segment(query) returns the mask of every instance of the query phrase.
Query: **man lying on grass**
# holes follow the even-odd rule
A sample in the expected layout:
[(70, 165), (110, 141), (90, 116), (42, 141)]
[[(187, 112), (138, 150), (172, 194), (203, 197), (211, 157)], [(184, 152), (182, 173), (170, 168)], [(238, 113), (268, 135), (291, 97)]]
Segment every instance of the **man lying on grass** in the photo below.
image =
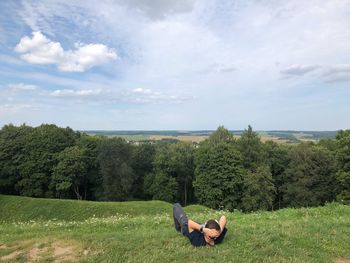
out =
[(193, 246), (213, 246), (222, 242), (225, 236), (227, 231), (226, 226), (227, 221), (225, 216), (221, 216), (221, 217), (218, 223), (216, 220), (210, 220), (203, 224), (199, 224), (187, 218), (187, 216), (183, 210), (180, 204), (176, 203), (173, 207), (173, 215), (174, 219), (175, 227), (177, 231), (182, 233), (184, 236), (188, 237), (190, 241)]

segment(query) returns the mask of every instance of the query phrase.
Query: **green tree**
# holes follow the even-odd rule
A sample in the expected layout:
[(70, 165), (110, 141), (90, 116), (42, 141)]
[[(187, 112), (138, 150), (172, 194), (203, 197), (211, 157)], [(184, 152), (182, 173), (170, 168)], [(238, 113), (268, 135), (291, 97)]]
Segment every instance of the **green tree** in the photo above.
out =
[(337, 140), (333, 139), (321, 139), (318, 143), (318, 145), (323, 147), (326, 148), (332, 152), (336, 152), (338, 148), (338, 145)]
[(172, 149), (174, 161), (176, 165), (176, 179), (178, 183), (179, 187), (179, 194), (181, 202), (186, 206), (190, 202), (194, 200), (193, 182), (195, 165), (194, 167), (194, 148), (192, 143), (186, 142), (181, 142), (172, 145)]
[(99, 175), (99, 165), (97, 157), (98, 155), (98, 147), (99, 143), (103, 140), (100, 136), (90, 136), (86, 134), (82, 134), (76, 141), (76, 146), (83, 150), (85, 163), (86, 163), (86, 171), (82, 179), (82, 183), (83, 191), (82, 195), (84, 200), (88, 199), (89, 200), (96, 200), (96, 196), (100, 196), (103, 190), (101, 186), (101, 179)]
[(258, 166), (267, 162), (267, 156), (265, 151), (264, 146), (260, 139), (259, 135), (255, 132), (253, 130), (251, 126), (249, 125), (247, 131), (246, 129), (238, 140), (238, 143), (239, 149), (242, 155), (243, 167), (250, 171), (255, 171)]
[(337, 146), (336, 155), (338, 166), (338, 171), (336, 176), (339, 187), (338, 191), (337, 200), (343, 203), (350, 204), (350, 130), (342, 130), (338, 132), (336, 138)]
[(20, 178), (15, 186), (18, 192), (22, 195), (40, 197), (55, 197), (55, 190), (51, 183), (53, 171), (58, 162), (58, 154), (67, 147), (74, 146), (75, 140), (79, 137), (79, 133), (75, 133), (71, 128), (60, 128), (55, 125), (42, 124), (41, 126), (31, 129), (31, 132), (26, 134), (25, 141), (22, 150), (22, 156), (21, 161), (18, 167), (18, 170)]
[(268, 210), (272, 208), (274, 193), (275, 195), (275, 187), (272, 178), (269, 166), (267, 165), (258, 166), (255, 172), (248, 171), (244, 178), (244, 188), (242, 200), (242, 209), (245, 211)]
[(264, 146), (265, 146), (265, 150), (267, 155), (267, 162), (270, 167), (272, 179), (274, 183), (275, 189), (275, 195), (272, 209), (277, 208), (279, 209), (282, 208), (283, 200), (283, 196), (282, 189), (284, 184), (284, 180), (283, 176), (284, 172), (288, 165), (289, 160), (288, 158), (289, 146), (285, 145), (281, 145), (276, 143), (272, 141), (267, 141)]
[(71, 146), (73, 147), (68, 147), (64, 150), (58, 155), (58, 165), (54, 168), (53, 179), (56, 191), (59, 197), (65, 197), (70, 196), (70, 190), (73, 189), (77, 199), (81, 200), (83, 196), (84, 191), (83, 193), (85, 175), (87, 171), (87, 162), (84, 150), (76, 146)]
[(131, 165), (135, 175), (135, 179), (132, 186), (132, 197), (135, 199), (143, 199), (152, 198), (147, 196), (147, 195), (144, 191), (144, 180), (145, 176), (153, 171), (153, 162), (155, 154), (155, 146), (151, 144), (143, 144), (134, 146), (133, 145), (131, 161)]
[(249, 124), (247, 131), (246, 129), (238, 140), (238, 146), (242, 155), (243, 160), (241, 160), (246, 171), (244, 179), (244, 183), (242, 203), (242, 207), (245, 211), (264, 210), (273, 208), (272, 204), (275, 194), (275, 188), (271, 173), (270, 165), (265, 145), (261, 141), (259, 136), (252, 128)]
[(346, 204), (350, 204), (350, 173), (348, 172), (340, 171), (336, 173), (336, 178), (340, 186), (341, 190), (340, 190), (338, 195), (337, 196), (337, 200), (342, 203)]
[(308, 143), (302, 143), (292, 149), (289, 153), (289, 164), (284, 174), (283, 199), (286, 205), (294, 207), (311, 206), (323, 205), (325, 202), (334, 200), (335, 196), (336, 186), (335, 174), (336, 170), (335, 161), (331, 152), (325, 148)]
[(208, 139), (208, 142), (212, 145), (216, 145), (225, 142), (233, 142), (234, 140), (234, 138), (232, 134), (223, 126), (219, 126), (216, 131), (211, 134)]
[(20, 194), (16, 186), (17, 182), (21, 180), (21, 177), (19, 168), (26, 158), (26, 154), (24, 150), (25, 146), (27, 142), (28, 135), (32, 132), (33, 128), (24, 124), (18, 127), (11, 124), (4, 126), (0, 131), (0, 193), (5, 194)]
[[(153, 166), (153, 172), (154, 176), (150, 178), (153, 178), (155, 180), (159, 177), (163, 178), (168, 177), (169, 182), (173, 182), (173, 178), (177, 184), (176, 188), (178, 191), (175, 197), (176, 201), (178, 201), (186, 205), (188, 201), (193, 199), (192, 183), (194, 171), (194, 148), (192, 144), (184, 142), (180, 142), (178, 143), (163, 143), (158, 146), (154, 157)], [(157, 187), (152, 187), (154, 196), (157, 191), (164, 193), (163, 189), (157, 189)], [(171, 201), (172, 197), (166, 198)], [(172, 196), (172, 192), (168, 192)], [(154, 183), (157, 185), (157, 182)]]
[(176, 181), (176, 179), (166, 174), (161, 171), (156, 171), (155, 173), (151, 173), (146, 175), (144, 184), (145, 190), (146, 193), (152, 196), (152, 199), (156, 200), (160, 200), (173, 203), (172, 202), (176, 201), (177, 197), (178, 189), (178, 184)]
[(109, 139), (107, 138), (99, 144), (98, 151), (98, 159), (100, 170), (101, 182), (103, 191), (103, 195), (97, 198), (99, 199), (113, 201), (122, 201), (127, 200), (131, 198), (131, 189), (134, 179), (134, 175), (133, 170), (130, 164), (131, 151), (131, 147), (127, 144), (125, 140), (120, 138), (113, 138)]
[(210, 144), (210, 142), (203, 142), (197, 151), (195, 157), (195, 163), (196, 163), (194, 187), (196, 196), (200, 203), (215, 209), (222, 207), (231, 210), (239, 208), (242, 196), (243, 178), (244, 170), (241, 164), (243, 159), (233, 143), (228, 143), (224, 142), (214, 145)]

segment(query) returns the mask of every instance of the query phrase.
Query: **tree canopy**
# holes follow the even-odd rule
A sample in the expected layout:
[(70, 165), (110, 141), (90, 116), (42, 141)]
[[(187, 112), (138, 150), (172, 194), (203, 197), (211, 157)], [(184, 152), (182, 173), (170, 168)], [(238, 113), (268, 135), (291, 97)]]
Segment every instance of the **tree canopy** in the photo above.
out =
[(339, 131), (336, 138), (313, 142), (286, 145), (270, 141), (262, 142), (258, 134), (249, 126), (238, 138), (223, 126), (219, 126), (217, 130), (210, 135), (208, 139), (198, 144), (183, 142), (176, 140), (156, 143), (144, 142), (139, 145), (134, 145), (121, 138), (114, 137), (92, 136), (66, 128), (61, 128), (54, 125), (44, 124), (37, 127), (31, 127), (27, 125), (16, 126), (9, 124), (0, 129), (0, 194), (6, 194), (55, 198), (74, 198), (88, 200), (101, 200), (114, 201), (158, 199), (170, 202), (179, 202), (184, 205), (198, 203), (217, 209), (241, 210), (247, 212), (259, 210), (271, 210), (286, 207), (316, 206), (335, 201), (350, 204), (350, 130)]

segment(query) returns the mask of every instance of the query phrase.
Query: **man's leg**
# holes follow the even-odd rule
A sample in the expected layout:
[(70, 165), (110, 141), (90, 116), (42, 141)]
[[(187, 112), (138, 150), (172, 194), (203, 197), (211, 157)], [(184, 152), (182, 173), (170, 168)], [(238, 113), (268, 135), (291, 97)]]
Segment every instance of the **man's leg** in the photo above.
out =
[(174, 223), (176, 231), (181, 232), (181, 226), (177, 219), (176, 218), (174, 214), (173, 212), (173, 215)]
[(173, 214), (175, 226), (176, 230), (179, 231), (184, 235), (188, 235), (188, 219), (180, 204), (179, 203), (175, 203), (173, 207)]

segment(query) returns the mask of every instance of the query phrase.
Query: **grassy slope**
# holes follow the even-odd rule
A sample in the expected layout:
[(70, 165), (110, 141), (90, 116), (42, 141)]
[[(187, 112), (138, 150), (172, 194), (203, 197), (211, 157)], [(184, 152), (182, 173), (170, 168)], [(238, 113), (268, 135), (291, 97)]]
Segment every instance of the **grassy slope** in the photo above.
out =
[[(285, 209), (275, 212), (263, 212), (250, 214), (232, 213), (225, 213), (228, 218), (228, 227), (229, 231), (224, 243), (213, 248), (193, 248), (188, 241), (174, 230), (171, 215), (171, 205), (160, 201), (119, 203), (115, 202), (104, 203), (64, 200), (37, 199), (0, 195), (0, 257), (8, 254), (19, 248), (23, 253), (18, 255), (13, 261), (27, 261), (25, 252), (29, 245), (15, 245), (24, 244), (23, 240), (29, 240), (34, 244), (63, 240), (70, 243), (75, 242), (83, 249), (94, 251), (87, 256), (78, 253), (78, 257), (83, 262), (270, 262), (333, 262), (341, 258), (350, 259), (350, 207), (337, 204), (331, 204), (324, 207), (305, 209)], [(211, 218), (218, 218), (221, 213), (199, 206), (190, 206), (185, 209), (189, 217), (201, 222)], [(51, 258), (49, 254), (44, 257), (48, 262)]]
[(98, 202), (88, 201), (66, 200), (55, 199), (33, 198), (13, 196), (0, 195), (0, 221), (4, 221), (11, 222), (15, 221), (42, 220), (56, 219), (61, 220), (83, 220), (91, 217), (94, 215), (97, 217), (106, 217), (118, 214), (128, 214), (136, 216), (143, 215), (152, 215), (152, 214), (169, 212), (171, 205), (165, 202), (159, 201), (153, 201), (147, 202), (143, 201), (123, 202)]

